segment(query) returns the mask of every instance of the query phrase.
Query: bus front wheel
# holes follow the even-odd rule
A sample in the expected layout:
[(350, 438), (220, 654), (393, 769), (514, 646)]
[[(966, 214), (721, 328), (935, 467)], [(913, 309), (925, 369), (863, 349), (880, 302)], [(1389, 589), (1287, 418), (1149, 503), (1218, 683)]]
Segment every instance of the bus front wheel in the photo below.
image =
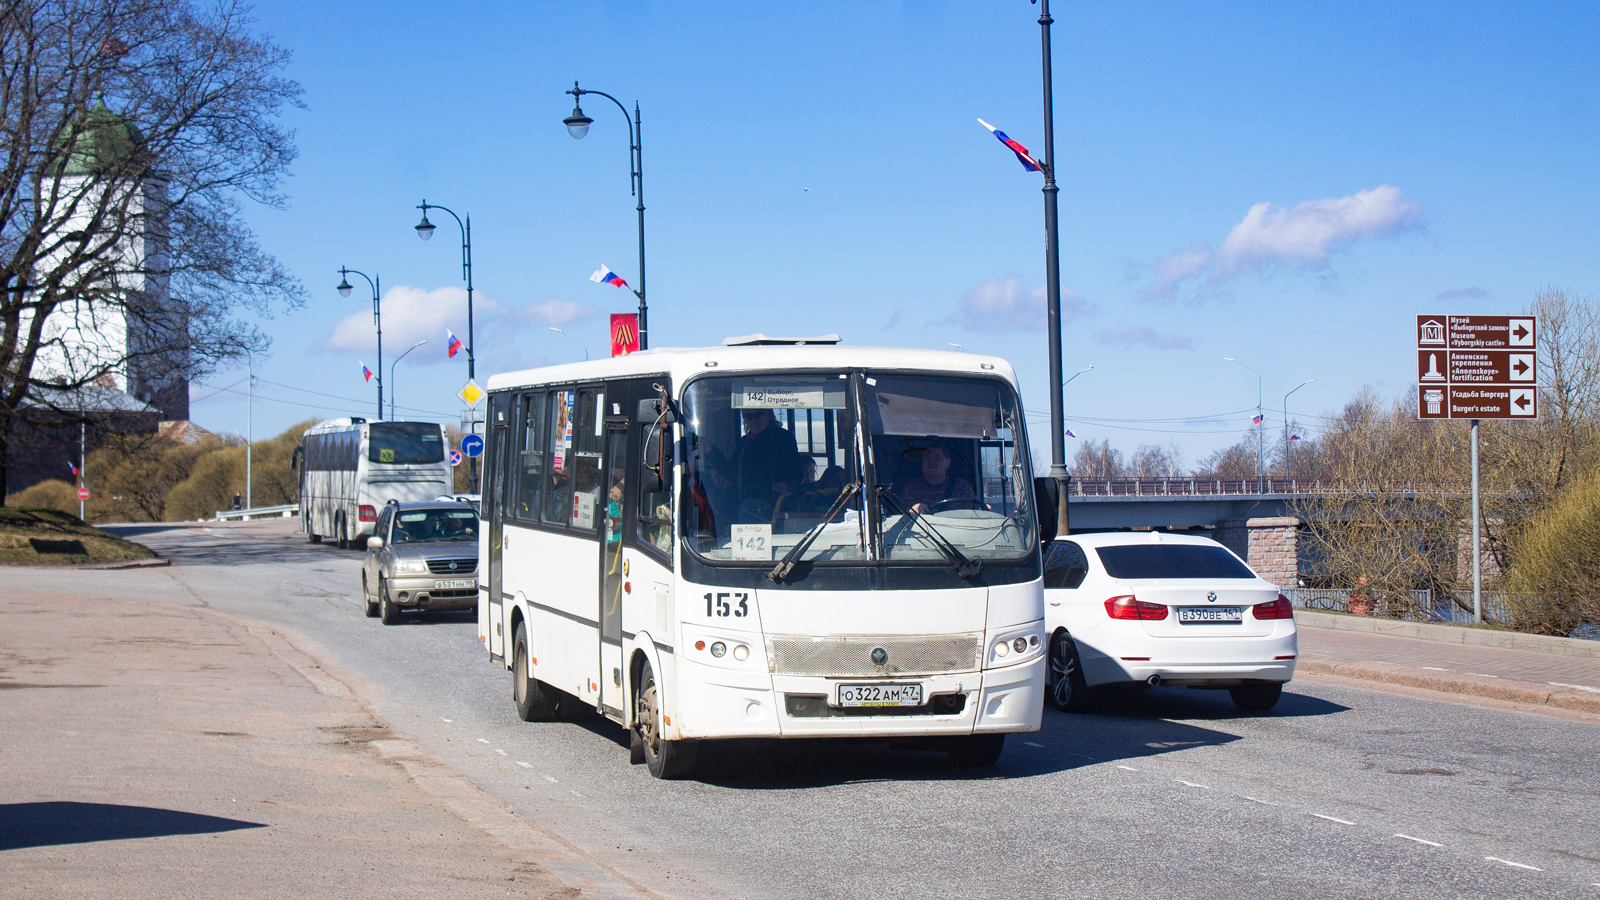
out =
[(645, 663), (641, 673), (641, 684), (636, 703), (636, 727), (645, 762), (652, 776), (662, 779), (682, 779), (692, 774), (696, 765), (698, 746), (694, 741), (674, 741), (663, 739), (660, 730), (659, 697), (658, 684), (649, 663)]
[(531, 676), (525, 623), (519, 622), (514, 630), (513, 651), (513, 697), (520, 720), (529, 722), (553, 720), (557, 713), (557, 703), (552, 690)]

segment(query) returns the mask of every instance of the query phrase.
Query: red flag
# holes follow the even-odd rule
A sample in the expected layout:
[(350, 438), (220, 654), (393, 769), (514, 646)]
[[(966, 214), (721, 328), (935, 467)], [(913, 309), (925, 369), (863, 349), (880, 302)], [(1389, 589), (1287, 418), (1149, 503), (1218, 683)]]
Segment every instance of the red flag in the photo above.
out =
[(610, 315), (611, 355), (615, 357), (629, 354), (639, 349), (638, 313), (622, 313)]

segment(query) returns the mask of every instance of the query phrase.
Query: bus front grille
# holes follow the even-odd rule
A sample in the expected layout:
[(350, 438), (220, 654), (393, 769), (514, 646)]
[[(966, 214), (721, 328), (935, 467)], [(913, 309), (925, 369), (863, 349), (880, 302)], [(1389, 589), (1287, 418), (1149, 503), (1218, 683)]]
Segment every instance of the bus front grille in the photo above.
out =
[[(920, 675), (977, 670), (981, 663), (982, 637), (982, 633), (926, 637), (884, 636), (832, 636), (828, 637), (774, 636), (769, 639), (768, 647), (772, 673), (782, 675), (837, 676)], [(881, 651), (882, 664), (874, 661), (875, 651)]]

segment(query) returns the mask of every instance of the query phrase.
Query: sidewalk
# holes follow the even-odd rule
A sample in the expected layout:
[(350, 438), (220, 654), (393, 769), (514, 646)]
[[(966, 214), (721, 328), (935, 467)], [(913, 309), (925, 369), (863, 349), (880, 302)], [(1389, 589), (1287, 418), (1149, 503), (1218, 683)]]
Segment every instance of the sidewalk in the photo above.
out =
[(1413, 631), (1418, 637), (1363, 632), (1312, 624), (1318, 617), (1297, 612), (1300, 653), (1297, 674), (1326, 675), (1413, 687), (1442, 692), (1600, 715), (1600, 657), (1466, 644), (1450, 640), (1454, 636), (1442, 626)]
[[(364, 710), (345, 688), (274, 632), (204, 610), (0, 589), (0, 766), (0, 879), (7, 897), (431, 897), (580, 896), (501, 833), (528, 825), (484, 796), (444, 765), (402, 750), (411, 746)], [(428, 789), (428, 778), (447, 785), (445, 791)]]

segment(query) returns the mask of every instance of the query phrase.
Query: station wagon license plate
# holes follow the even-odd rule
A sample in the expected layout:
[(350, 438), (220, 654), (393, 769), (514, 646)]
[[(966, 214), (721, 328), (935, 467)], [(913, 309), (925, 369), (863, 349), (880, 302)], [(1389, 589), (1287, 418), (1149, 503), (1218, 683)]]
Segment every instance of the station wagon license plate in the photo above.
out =
[(1183, 624), (1238, 624), (1242, 622), (1244, 607), (1178, 607), (1178, 621)]
[(444, 579), (436, 580), (435, 588), (440, 590), (473, 588), (476, 580), (468, 578), (469, 579)]
[(838, 686), (836, 706), (848, 708), (863, 707), (910, 707), (922, 705), (922, 685), (914, 682), (909, 684), (847, 684)]

